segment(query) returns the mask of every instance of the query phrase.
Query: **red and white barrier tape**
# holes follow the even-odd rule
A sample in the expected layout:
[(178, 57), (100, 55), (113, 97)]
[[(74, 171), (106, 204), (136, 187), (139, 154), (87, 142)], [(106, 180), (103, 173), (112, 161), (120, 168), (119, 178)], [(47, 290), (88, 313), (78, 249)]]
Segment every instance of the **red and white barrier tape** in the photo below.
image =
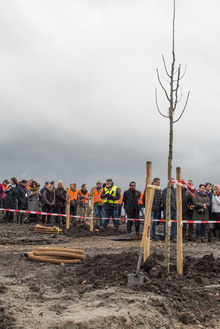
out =
[[(0, 208), (0, 211), (6, 211), (18, 213), (22, 213), (33, 214), (43, 215), (54, 216), (65, 217), (68, 215), (64, 214), (51, 213), (43, 212), (39, 212), (22, 210), (12, 209), (8, 209)], [(220, 223), (220, 221), (208, 221), (190, 220), (182, 220), (181, 223), (193, 223), (197, 224), (202, 223)], [(96, 218), (98, 219), (106, 220), (108, 219), (121, 220), (130, 221), (128, 220), (140, 221), (144, 221), (144, 219), (143, 218), (139, 219), (132, 219), (124, 217), (122, 218)], [(86, 216), (88, 217), (70, 215), (71, 218), (91, 219), (93, 217)], [(166, 222), (166, 219), (151, 219), (151, 221), (160, 222)], [(170, 220), (169, 223), (173, 223), (171, 222), (177, 223), (177, 220)]]
[(171, 183), (185, 187), (188, 187), (188, 190), (190, 194), (194, 197), (196, 196), (192, 193), (192, 189), (191, 185), (188, 185), (185, 181), (181, 180), (177, 181), (173, 180), (170, 180)]

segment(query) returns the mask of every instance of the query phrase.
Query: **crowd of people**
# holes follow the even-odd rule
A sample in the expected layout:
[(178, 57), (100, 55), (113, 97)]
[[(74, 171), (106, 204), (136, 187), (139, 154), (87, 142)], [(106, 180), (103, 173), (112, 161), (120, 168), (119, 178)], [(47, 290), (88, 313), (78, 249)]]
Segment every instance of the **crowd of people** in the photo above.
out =
[[(111, 218), (115, 229), (119, 227), (122, 214), (122, 209), (124, 206), (127, 225), (127, 231), (130, 236), (134, 223), (136, 235), (140, 235), (140, 217), (144, 218), (145, 204), (145, 193), (136, 189), (136, 184), (134, 181), (130, 182), (129, 187), (123, 194), (120, 187), (115, 186), (112, 179), (108, 178), (104, 184), (98, 180), (95, 187), (88, 192), (86, 184), (82, 184), (81, 189), (78, 189), (75, 183), (70, 183), (68, 196), (61, 179), (56, 187), (54, 181), (46, 181), (42, 189), (37, 182), (32, 179), (19, 181), (13, 176), (9, 182), (6, 178), (0, 185), (0, 209), (14, 209), (48, 213), (65, 214), (67, 202), (70, 202), (70, 215), (84, 218), (88, 215), (89, 201), (93, 196), (94, 202), (94, 215), (97, 219), (100, 225), (106, 228), (109, 224)], [(185, 221), (195, 220), (200, 221), (220, 221), (220, 186), (216, 184), (214, 185), (208, 182), (204, 184), (200, 184), (198, 189), (194, 188), (192, 180), (188, 180), (186, 184), (182, 186), (182, 219)], [(162, 218), (166, 219), (166, 208), (167, 188), (163, 189), (155, 189), (153, 204), (151, 212), (151, 228), (150, 232), (151, 240), (157, 241), (157, 228), (158, 220)], [(197, 242), (212, 242), (214, 238), (220, 242), (220, 223), (197, 223), (195, 233)], [(173, 180), (171, 180), (171, 200), (170, 204), (171, 234), (171, 240), (175, 243), (177, 238), (176, 209), (176, 191)], [(26, 214), (22, 212), (15, 215), (13, 211), (5, 211), (5, 217), (6, 223), (13, 223), (14, 219), (19, 224), (23, 224)], [(194, 240), (193, 223), (183, 223), (183, 238), (185, 242)], [(41, 219), (42, 224), (52, 224), (52, 220), (51, 215), (42, 214)], [(35, 224), (37, 220), (37, 214), (29, 213), (29, 224)], [(156, 177), (153, 180), (152, 184), (160, 188), (160, 179)], [(62, 224), (65, 224), (65, 217), (55, 216), (55, 223), (60, 223), (60, 218), (62, 218)], [(164, 225), (164, 238), (166, 231), (166, 225)]]

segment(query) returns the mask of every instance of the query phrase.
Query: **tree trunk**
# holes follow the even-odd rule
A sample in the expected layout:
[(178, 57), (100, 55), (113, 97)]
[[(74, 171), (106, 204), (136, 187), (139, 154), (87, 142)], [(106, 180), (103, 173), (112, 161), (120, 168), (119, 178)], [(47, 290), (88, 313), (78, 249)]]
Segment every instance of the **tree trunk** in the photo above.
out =
[(173, 119), (172, 121), (173, 116), (171, 115), (172, 109), (170, 109), (170, 118), (169, 123), (170, 121), (169, 141), (169, 145), (168, 162), (168, 169), (167, 176), (168, 180), (167, 189), (166, 208), (166, 227), (165, 246), (165, 262), (167, 262), (168, 266), (168, 271), (170, 271), (170, 233), (171, 225), (170, 227), (171, 221), (170, 223), (171, 213), (171, 182), (172, 168), (173, 148)]

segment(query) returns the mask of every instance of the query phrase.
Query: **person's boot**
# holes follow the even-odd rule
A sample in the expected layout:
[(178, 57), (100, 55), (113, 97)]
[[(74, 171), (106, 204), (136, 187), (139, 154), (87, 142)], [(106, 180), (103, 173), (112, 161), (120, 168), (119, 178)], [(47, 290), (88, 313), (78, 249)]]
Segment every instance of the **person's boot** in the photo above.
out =
[(131, 235), (131, 227), (129, 226), (127, 226), (127, 231), (128, 235)]

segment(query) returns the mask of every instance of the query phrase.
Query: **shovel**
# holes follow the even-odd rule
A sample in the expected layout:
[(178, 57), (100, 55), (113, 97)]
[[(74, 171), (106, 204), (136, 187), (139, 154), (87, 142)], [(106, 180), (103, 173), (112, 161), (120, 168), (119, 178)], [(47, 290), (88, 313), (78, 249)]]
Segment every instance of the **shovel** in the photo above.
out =
[(131, 273), (129, 274), (127, 286), (131, 288), (135, 287), (135, 286), (143, 284), (144, 280), (144, 276), (140, 274), (140, 268), (144, 254), (144, 248), (146, 241), (147, 237), (150, 243), (150, 221), (148, 224), (147, 221), (148, 216), (150, 220), (150, 217), (153, 201), (155, 189), (160, 189), (159, 187), (151, 185), (147, 185), (147, 188), (149, 188), (149, 200), (148, 207), (146, 210), (144, 228), (140, 248), (138, 262), (136, 272), (135, 274)]
[(144, 276), (142, 275), (140, 275), (140, 267), (143, 259), (144, 253), (144, 245), (147, 232), (147, 225), (144, 225), (144, 229), (141, 242), (140, 248), (139, 255), (136, 272), (135, 274), (131, 273), (129, 274), (127, 286), (131, 288), (135, 287), (135, 286), (143, 284), (144, 280)]
[(131, 273), (129, 275), (127, 285), (128, 287), (132, 288), (136, 286), (140, 285), (144, 283), (144, 276), (139, 274), (140, 272), (140, 267), (142, 262), (144, 251), (144, 247), (140, 247), (138, 262), (136, 272), (135, 274)]

